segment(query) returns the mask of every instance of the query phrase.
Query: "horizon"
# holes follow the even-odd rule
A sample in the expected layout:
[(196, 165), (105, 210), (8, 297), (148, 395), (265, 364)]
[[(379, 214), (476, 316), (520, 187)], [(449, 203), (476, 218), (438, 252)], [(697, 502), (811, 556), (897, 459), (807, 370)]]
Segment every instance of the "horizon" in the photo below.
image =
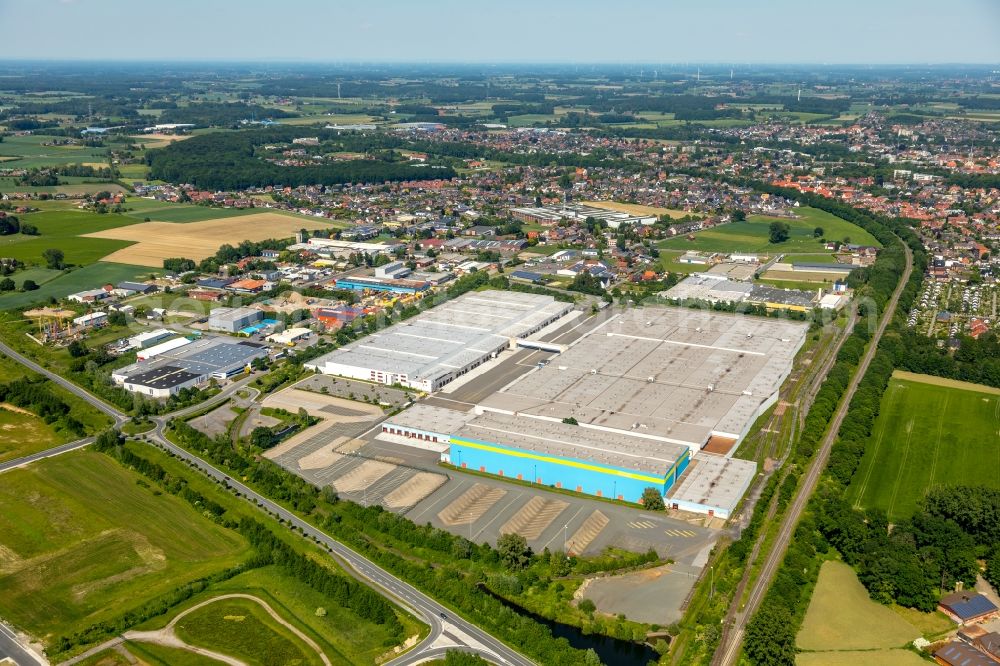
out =
[[(12, 32), (0, 46), (0, 60), (107, 62), (161, 61), (210, 62), (497, 64), (564, 64), (571, 65), (685, 63), (719, 64), (744, 63), (881, 66), (914, 64), (989, 65), (1000, 63), (1000, 4), (986, 0), (955, 0), (947, 5), (929, 0), (869, 2), (845, 0), (835, 9), (804, 7), (792, 0), (775, 0), (761, 7), (733, 0), (715, 0), (710, 6), (626, 0), (610, 12), (593, 0), (554, 0), (544, 4), (513, 0), (500, 11), (452, 0), (416, 4), (390, 0), (364, 5), (339, 6), (316, 0), (298, 0), (277, 10), (264, 0), (174, 1), (168, 13), (156, 5), (116, 0), (6, 0), (0, 5), (0, 22), (31, 28)], [(112, 30), (111, 38), (94, 40), (95, 30)], [(271, 15), (284, 20), (273, 27), (261, 18)], [(947, 39), (958, 30), (962, 40)]]

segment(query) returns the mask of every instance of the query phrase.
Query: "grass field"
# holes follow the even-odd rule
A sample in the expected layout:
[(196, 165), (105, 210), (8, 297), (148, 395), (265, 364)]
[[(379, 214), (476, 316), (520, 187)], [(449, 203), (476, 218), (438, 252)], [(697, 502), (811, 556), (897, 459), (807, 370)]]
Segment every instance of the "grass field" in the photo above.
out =
[(31, 168), (90, 163), (107, 163), (107, 147), (90, 147), (78, 145), (64, 146), (44, 146), (43, 143), (64, 138), (36, 134), (23, 136), (7, 136), (0, 145), (0, 155), (19, 158), (6, 164), (7, 168), (16, 167)]
[(248, 599), (241, 598), (219, 599), (194, 611), (182, 618), (176, 626), (175, 632), (185, 643), (214, 650), (239, 659), (249, 664), (263, 666), (271, 664), (308, 664), (314, 666), (322, 664), (318, 654), (284, 626), (280, 624), (260, 605)]
[(85, 234), (135, 224), (135, 220), (123, 215), (113, 214), (98, 214), (93, 212), (71, 209), (38, 212), (19, 216), (22, 222), (34, 224), (39, 230), (39, 236), (28, 236), (20, 234), (0, 237), (0, 256), (11, 257), (28, 264), (46, 265), (41, 253), (50, 248), (58, 248), (64, 252), (66, 262), (70, 264), (85, 265), (92, 263), (109, 253), (129, 244), (119, 240), (81, 237)]
[(116, 616), (183, 583), (235, 564), (248, 554), (250, 548), (240, 536), (213, 523), (177, 497), (154, 493), (138, 474), (125, 469), (103, 454), (80, 450), (5, 473), (0, 488), (0, 616), (45, 641), (83, 629), (91, 624)]
[(657, 216), (668, 215), (672, 218), (681, 218), (690, 213), (681, 210), (612, 201), (583, 201), (584, 204), (603, 209), (623, 212), (633, 215), (655, 215)]
[(812, 651), (859, 650), (894, 648), (902, 647), (920, 636), (920, 632), (891, 609), (871, 600), (866, 590), (850, 567), (839, 561), (828, 561), (823, 563), (805, 618), (797, 638), (797, 644), (800, 649)]
[(107, 261), (153, 267), (162, 267), (164, 258), (183, 256), (197, 261), (213, 255), (222, 244), (236, 244), (243, 240), (260, 241), (273, 238), (288, 238), (301, 228), (312, 230), (329, 228), (328, 223), (267, 212), (258, 212), (251, 215), (225, 217), (181, 224), (160, 221), (144, 223), (92, 233), (87, 237), (105, 240), (132, 241), (136, 243), (113, 252), (102, 258)]
[(168, 202), (139, 198), (130, 198), (127, 202), (128, 211), (124, 214), (136, 221), (141, 222), (147, 217), (152, 221), (158, 221), (184, 223), (250, 215), (261, 211), (254, 209), (216, 208), (189, 204)]
[[(37, 290), (28, 292), (13, 292), (0, 295), (0, 310), (23, 307), (34, 303), (46, 301), (51, 297), (60, 298), (83, 289), (97, 288), (106, 283), (116, 283), (128, 280), (144, 279), (152, 273), (163, 273), (162, 269), (158, 270), (140, 266), (106, 262), (98, 262), (64, 273), (60, 271), (58, 276), (42, 285)], [(22, 274), (18, 273), (12, 277), (19, 287), (23, 283)]]
[(911, 515), (928, 488), (936, 484), (964, 484), (1000, 487), (1000, 445), (1000, 397), (994, 389), (970, 390), (974, 385), (960, 388), (945, 385), (937, 378), (919, 375), (893, 376), (881, 401), (881, 408), (863, 458), (848, 490), (848, 498), (858, 506), (886, 509), (891, 522)]
[[(841, 240), (849, 237), (852, 243), (878, 246), (876, 239), (858, 226), (820, 210), (806, 207), (795, 210), (800, 219), (775, 218), (756, 215), (749, 216), (747, 222), (735, 222), (696, 232), (694, 241), (681, 237), (661, 241), (658, 247), (677, 250), (692, 250), (716, 252), (754, 252), (770, 254), (783, 253), (824, 253), (824, 248), (812, 234), (816, 227), (823, 227), (825, 238)], [(782, 243), (772, 245), (768, 240), (770, 222), (778, 220), (790, 226), (790, 239)]]
[(28, 454), (49, 448), (65, 441), (55, 430), (36, 415), (10, 407), (0, 406), (0, 462), (24, 456)]

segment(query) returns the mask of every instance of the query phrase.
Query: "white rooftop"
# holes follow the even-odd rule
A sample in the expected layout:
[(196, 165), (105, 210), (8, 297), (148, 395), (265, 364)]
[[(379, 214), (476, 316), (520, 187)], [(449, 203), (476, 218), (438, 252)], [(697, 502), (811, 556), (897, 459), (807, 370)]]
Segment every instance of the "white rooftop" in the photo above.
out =
[(730, 512), (741, 499), (757, 472), (756, 462), (720, 456), (713, 454), (700, 453), (694, 457), (687, 471), (669, 495), (670, 499), (693, 503)]

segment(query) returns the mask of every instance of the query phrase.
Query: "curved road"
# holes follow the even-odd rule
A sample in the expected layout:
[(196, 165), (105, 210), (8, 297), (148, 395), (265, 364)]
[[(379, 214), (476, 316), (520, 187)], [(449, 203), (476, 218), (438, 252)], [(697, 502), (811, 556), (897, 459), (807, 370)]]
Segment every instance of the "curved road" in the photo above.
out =
[(784, 517), (778, 536), (751, 591), (744, 609), (737, 612), (732, 624), (725, 630), (712, 662), (721, 666), (729, 666), (736, 661), (746, 628), (753, 614), (759, 606), (784, 556), (792, 535), (825, 467), (833, 444), (849, 408), (850, 403), (875, 354), (882, 335), (894, 315), (900, 295), (909, 280), (912, 270), (912, 250), (904, 242), (906, 265), (903, 274), (890, 300), (867, 349), (848, 386), (817, 453), (804, 478), (802, 486)]
[[(204, 403), (153, 418), (156, 428), (151, 434), (156, 444), (195, 466), (210, 477), (226, 485), (263, 510), (285, 521), (322, 545), (344, 565), (382, 594), (403, 607), (430, 626), (430, 633), (424, 640), (405, 654), (389, 662), (385, 666), (401, 666), (419, 663), (440, 654), (449, 647), (477, 653), (495, 663), (514, 666), (533, 666), (533, 662), (470, 622), (463, 619), (433, 599), (259, 493), (232, 479), (200, 457), (170, 442), (163, 433), (167, 421), (223, 399), (221, 394)], [(66, 388), (112, 418), (117, 427), (129, 420), (129, 416), (78, 386), (39, 365), (0, 342), (0, 352)], [(94, 439), (87, 438), (0, 465), (0, 472), (47, 457), (85, 446)], [(240, 388), (241, 384), (227, 387), (226, 395)]]

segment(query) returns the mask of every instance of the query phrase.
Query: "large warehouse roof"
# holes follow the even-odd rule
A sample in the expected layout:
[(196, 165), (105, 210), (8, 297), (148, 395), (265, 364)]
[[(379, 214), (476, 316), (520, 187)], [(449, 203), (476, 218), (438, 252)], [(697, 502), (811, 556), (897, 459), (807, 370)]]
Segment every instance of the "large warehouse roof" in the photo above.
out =
[(406, 375), (410, 382), (432, 380), (464, 367), (488, 354), (505, 346), (510, 338), (529, 334), (551, 319), (571, 309), (570, 304), (555, 301), (552, 297), (514, 292), (489, 290), (469, 293), (314, 360), (307, 365), (322, 371), (327, 363), (376, 370), (392, 374)]
[(756, 462), (703, 453), (698, 455), (681, 480), (669, 494), (671, 500), (696, 504), (715, 509), (728, 515), (743, 496), (757, 472)]
[(662, 478), (666, 475), (680, 457), (688, 450), (685, 446), (587, 427), (565, 424), (561, 422), (490, 412), (485, 412), (470, 421), (453, 434), (452, 457), (461, 446), (455, 439), (472, 439), (559, 457), (575, 459), (652, 474)]
[(574, 417), (580, 422), (657, 437), (699, 449), (713, 433), (740, 438), (777, 391), (806, 335), (807, 324), (678, 308), (646, 308), (621, 313), (586, 335), (546, 366), (528, 373), (513, 384), (483, 401), (480, 406), (490, 410), (558, 418)]

